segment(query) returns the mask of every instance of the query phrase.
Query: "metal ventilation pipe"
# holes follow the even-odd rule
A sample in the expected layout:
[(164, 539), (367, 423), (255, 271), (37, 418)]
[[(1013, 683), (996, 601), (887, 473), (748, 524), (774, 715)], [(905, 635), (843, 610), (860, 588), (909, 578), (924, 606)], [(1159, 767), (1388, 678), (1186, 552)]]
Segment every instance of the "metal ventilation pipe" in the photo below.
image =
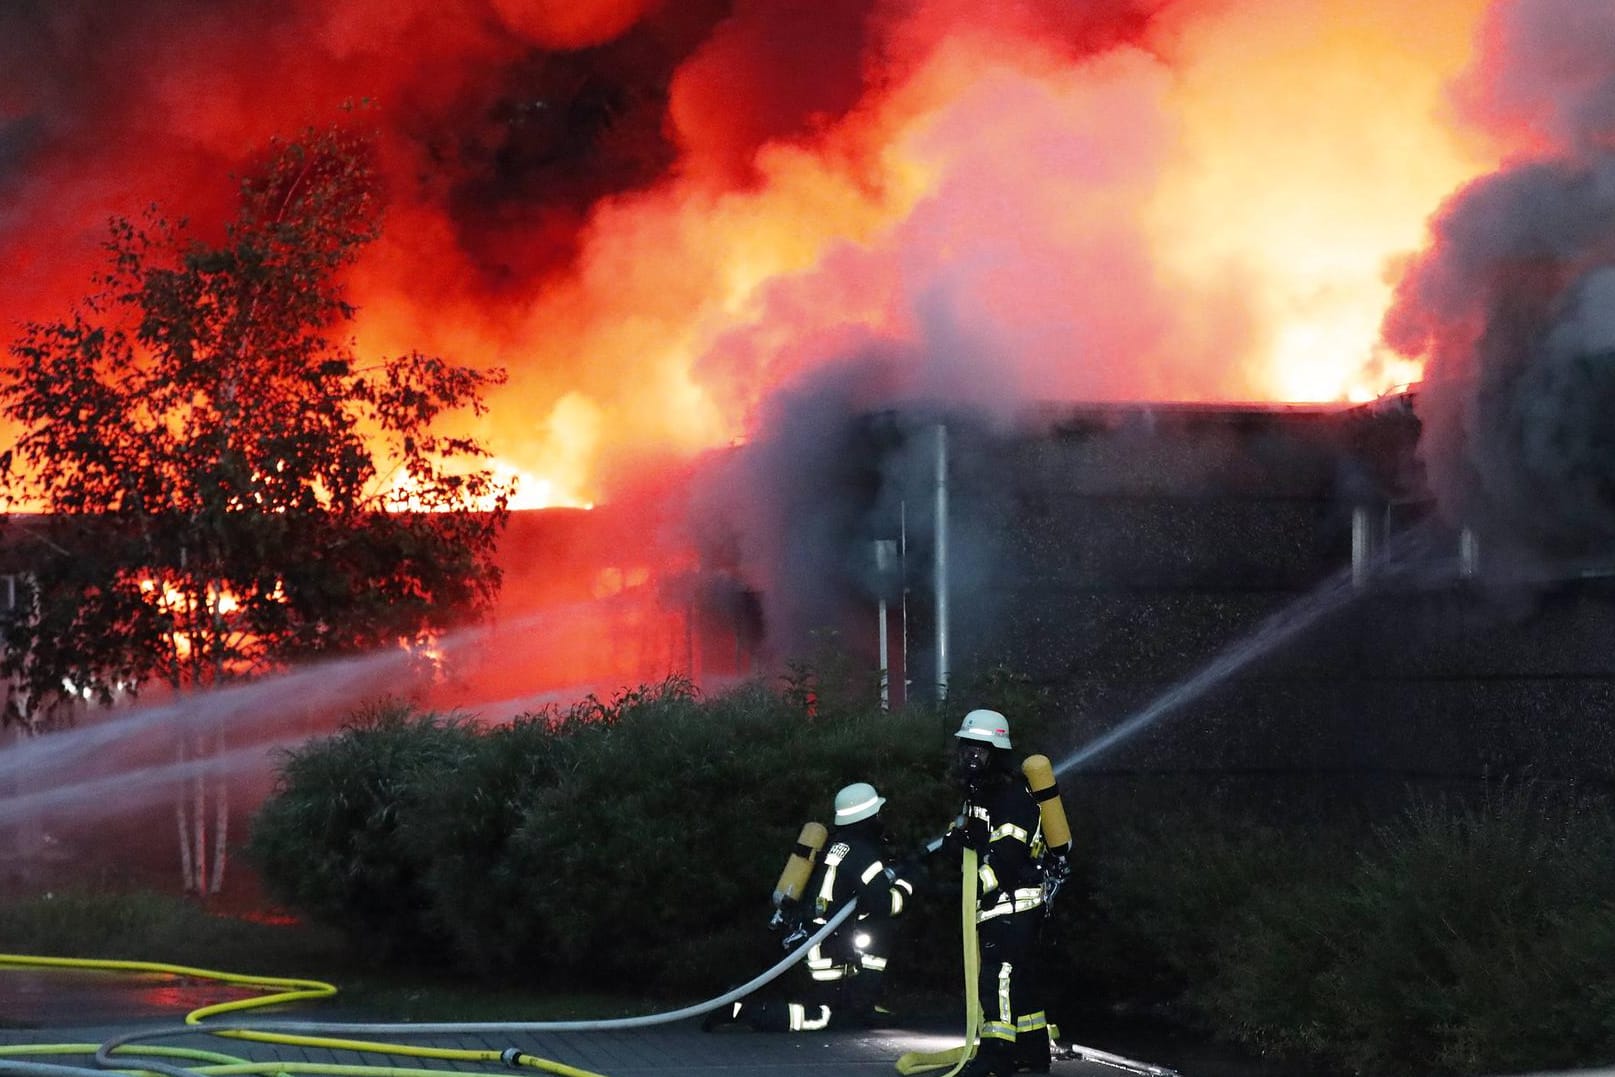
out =
[(1375, 540), (1372, 516), (1368, 507), (1359, 505), (1354, 507), (1352, 515), (1352, 580), (1354, 587), (1361, 588), (1365, 586), (1369, 577), (1371, 560), (1374, 552)]
[(911, 697), (912, 688), (911, 667), (909, 649), (910, 632), (909, 625), (909, 584), (907, 554), (907, 500), (902, 500), (899, 505), (900, 521), (898, 560), (901, 577), (900, 647), (903, 677), (902, 703), (906, 707)]
[(882, 711), (890, 708), (890, 673), (888, 595), (893, 589), (893, 582), (897, 577), (898, 563), (898, 544), (896, 540), (874, 540), (873, 548), (877, 586), (878, 669), (879, 675), (880, 704)]
[(936, 662), (937, 697), (940, 702), (946, 699), (949, 673), (948, 638), (947, 509), (947, 435), (945, 423), (939, 422), (935, 429), (935, 533), (934, 582), (936, 619)]
[(1478, 537), (1472, 528), (1464, 525), (1459, 534), (1458, 573), (1461, 578), (1468, 579), (1475, 577), (1480, 568), (1480, 545)]

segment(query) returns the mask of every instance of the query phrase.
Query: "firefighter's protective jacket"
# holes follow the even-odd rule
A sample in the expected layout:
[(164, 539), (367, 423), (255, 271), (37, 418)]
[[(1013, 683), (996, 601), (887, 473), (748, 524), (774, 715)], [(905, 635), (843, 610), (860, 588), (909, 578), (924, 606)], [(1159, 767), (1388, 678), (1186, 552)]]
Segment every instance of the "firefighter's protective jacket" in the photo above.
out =
[(978, 880), (979, 888), (978, 923), (1017, 913), (1040, 909), (1044, 900), (1042, 859), (1045, 853), (1039, 806), (1027, 786), (1016, 779), (991, 784), (965, 806), (966, 826), (982, 836), (978, 856)]
[(848, 943), (860, 928), (876, 929), (902, 914), (914, 887), (885, 861), (886, 851), (876, 830), (855, 825), (832, 830), (822, 859), (807, 887), (815, 924), (822, 925), (849, 900), (856, 899), (859, 908), (852, 925), (845, 925), (825, 944), (809, 952), (808, 964), (814, 979), (822, 981), (837, 980), (852, 972), (852, 965), (871, 971), (883, 971), (886, 960), (884, 931), (875, 930), (876, 941), (861, 948)]

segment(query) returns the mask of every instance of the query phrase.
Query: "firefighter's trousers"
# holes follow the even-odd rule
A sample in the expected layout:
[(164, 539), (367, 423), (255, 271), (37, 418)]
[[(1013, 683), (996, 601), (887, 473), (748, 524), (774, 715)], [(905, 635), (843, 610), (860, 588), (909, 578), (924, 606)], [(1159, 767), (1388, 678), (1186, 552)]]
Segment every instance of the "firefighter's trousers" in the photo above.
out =
[(1047, 1069), (1050, 1053), (1047, 1019), (1042, 994), (1040, 940), (1044, 911), (1041, 906), (1024, 911), (995, 917), (978, 924), (980, 959), (978, 990), (982, 1014), (980, 1051), (993, 1055), (1012, 1056), (1016, 1062)]

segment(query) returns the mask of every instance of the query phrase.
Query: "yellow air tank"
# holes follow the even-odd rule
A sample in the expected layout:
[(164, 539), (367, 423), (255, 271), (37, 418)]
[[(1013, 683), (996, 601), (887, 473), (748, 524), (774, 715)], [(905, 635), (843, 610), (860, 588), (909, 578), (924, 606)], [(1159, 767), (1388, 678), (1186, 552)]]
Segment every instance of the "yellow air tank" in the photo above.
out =
[(1034, 798), (1039, 805), (1045, 843), (1051, 851), (1062, 853), (1068, 850), (1071, 842), (1071, 834), (1050, 760), (1043, 754), (1028, 756), (1022, 764), (1022, 769)]
[(777, 908), (787, 901), (801, 900), (817, 856), (827, 840), (827, 829), (819, 822), (809, 822), (803, 826), (797, 841), (776, 885), (772, 897), (773, 903)]

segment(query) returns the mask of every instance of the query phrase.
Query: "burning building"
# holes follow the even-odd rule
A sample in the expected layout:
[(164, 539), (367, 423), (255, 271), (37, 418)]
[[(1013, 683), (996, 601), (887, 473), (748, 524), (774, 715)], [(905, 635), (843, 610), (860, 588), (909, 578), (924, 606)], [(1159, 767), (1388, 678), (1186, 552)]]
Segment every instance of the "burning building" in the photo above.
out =
[[(923, 688), (970, 661), (1017, 660), (1069, 693), (1074, 722), (1110, 722), (1417, 515), (1429, 515), (1526, 585), (1540, 565), (1595, 560), (1613, 535), (1607, 437), (1612, 125), (1611, 14), (1579, 0), (1116, 0), (985, 5), (951, 0), (613, 0), (563, 5), (497, 0), (251, 4), (241, 0), (20, 0), (0, 13), (0, 249), (11, 271), (0, 294), (0, 321), (52, 318), (85, 293), (107, 218), (153, 202), (217, 229), (231, 170), (274, 135), (350, 114), (374, 128), (390, 211), (382, 237), (349, 280), (360, 355), (422, 350), (511, 373), (474, 428), (534, 515), (519, 517), (506, 546), (506, 656), (478, 698), (506, 701), (693, 670), (710, 679), (765, 670), (828, 625), (878, 655), (881, 604), (910, 631), (887, 630), (888, 655), (930, 639), (898, 677)], [(1405, 646), (1360, 668), (1390, 671), (1442, 630), (1433, 613), (1387, 634)], [(949, 419), (947, 546), (931, 504), (937, 420)], [(1345, 408), (1420, 380), (1417, 422)], [(950, 565), (946, 605), (917, 597), (914, 574)]]
[[(744, 499), (759, 531), (797, 527), (798, 544), (758, 597), (765, 633), (776, 645), (813, 627), (833, 629), (873, 666), (890, 668), (893, 698), (965, 691), (994, 668), (1016, 672), (1050, 695), (1061, 718), (1061, 750), (1095, 744), (1091, 765), (1128, 771), (1365, 775), (1389, 780), (1466, 780), (1519, 770), (1608, 781), (1615, 767), (1607, 720), (1615, 693), (1615, 543), (1578, 548), (1576, 555), (1530, 552), (1482, 518), (1449, 517), (1428, 479), (1417, 391), (1356, 406), (1102, 404), (1050, 406), (1006, 425), (959, 412), (881, 412), (846, 422), (835, 440), (818, 424), (820, 463), (771, 495), (777, 515), (758, 521), (759, 497)], [(760, 458), (808, 460), (813, 452), (771, 447)]]

